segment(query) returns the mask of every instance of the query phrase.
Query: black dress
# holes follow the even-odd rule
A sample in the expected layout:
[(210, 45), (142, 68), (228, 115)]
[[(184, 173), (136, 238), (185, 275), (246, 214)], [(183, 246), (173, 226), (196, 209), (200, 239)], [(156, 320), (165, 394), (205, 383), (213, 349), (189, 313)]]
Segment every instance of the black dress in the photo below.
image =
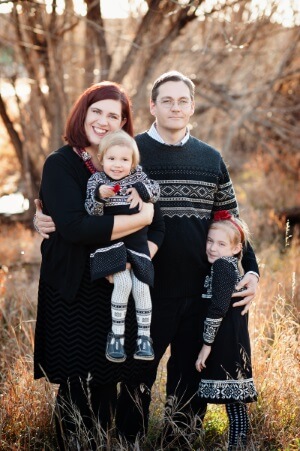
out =
[(142, 368), (132, 357), (135, 349), (137, 334), (136, 314), (133, 300), (130, 297), (126, 319), (126, 329), (127, 337), (125, 345), (125, 350), (128, 356), (126, 362), (117, 364), (107, 361), (105, 354), (107, 335), (111, 328), (111, 299), (112, 285), (104, 279), (91, 282), (89, 263), (89, 256), (87, 253), (86, 268), (79, 289), (75, 298), (72, 302), (63, 298), (58, 291), (41, 279), (39, 285), (37, 321), (35, 335), (34, 374), (35, 378), (46, 376), (50, 382), (59, 384), (67, 381), (76, 382), (80, 378), (85, 381), (89, 380), (91, 384), (106, 384), (123, 380), (128, 380), (137, 376)]
[[(91, 175), (83, 162), (70, 146), (65, 146), (49, 156), (44, 164), (40, 194), (43, 205), (44, 212), (52, 217), (56, 225), (56, 230), (48, 240), (43, 240), (41, 247), (42, 259), (39, 285), (37, 318), (35, 334), (34, 363), (34, 375), (36, 379), (46, 376), (50, 382), (56, 383), (77, 382), (79, 377), (95, 385), (115, 383), (132, 379), (145, 369), (146, 364), (133, 358), (136, 342), (137, 328), (135, 308), (133, 298), (129, 298), (126, 320), (127, 338), (125, 348), (128, 357), (125, 362), (116, 364), (107, 360), (105, 356), (106, 337), (111, 328), (111, 295), (113, 287), (106, 279), (91, 281), (89, 258), (91, 250), (109, 242), (113, 226), (113, 216), (90, 216), (86, 211), (84, 205), (86, 194), (87, 181)], [(159, 208), (155, 207), (154, 229), (149, 232), (151, 241), (160, 246), (163, 236), (163, 222), (159, 214)]]
[(205, 286), (207, 290), (203, 297), (209, 299), (208, 313), (204, 325), (203, 338), (205, 343), (212, 346), (211, 352), (206, 362), (206, 367), (201, 372), (201, 381), (199, 385), (198, 395), (208, 403), (221, 404), (227, 404), (235, 402), (252, 402), (256, 400), (257, 395), (252, 376), (250, 340), (248, 330), (248, 314), (241, 316), (242, 307), (231, 307), (239, 298), (230, 298), (237, 284), (242, 277), (239, 272), (237, 257), (222, 257), (214, 262), (211, 268), (211, 275), (207, 276)]
[[(139, 165), (131, 171), (129, 175), (117, 181), (112, 179), (103, 172), (97, 172), (92, 175), (88, 181), (87, 186), (87, 196), (85, 204), (86, 209), (90, 215), (129, 215), (138, 213), (138, 207), (130, 208), (127, 191), (131, 187), (135, 188), (143, 201), (155, 203), (159, 199), (160, 190), (158, 182), (149, 179), (143, 171), (141, 166)], [(136, 232), (117, 240), (111, 241), (104, 247), (95, 249), (91, 254), (91, 272), (92, 280), (99, 279), (126, 269), (126, 263), (129, 262), (136, 277), (142, 282), (152, 287), (154, 284), (154, 270), (148, 246), (148, 227), (144, 227)], [(113, 187), (117, 187), (117, 191), (115, 195), (106, 199), (99, 199), (98, 194), (101, 185), (109, 185)]]

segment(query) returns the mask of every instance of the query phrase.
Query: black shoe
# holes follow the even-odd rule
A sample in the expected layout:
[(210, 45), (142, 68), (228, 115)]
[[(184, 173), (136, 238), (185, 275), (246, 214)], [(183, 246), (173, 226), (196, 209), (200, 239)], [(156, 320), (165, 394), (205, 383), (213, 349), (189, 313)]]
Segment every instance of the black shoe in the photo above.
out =
[(106, 352), (106, 358), (111, 361), (114, 362), (122, 362), (126, 360), (126, 352), (125, 354), (123, 343), (122, 345), (121, 339), (124, 339), (124, 335), (117, 335), (112, 332), (109, 332), (107, 337)]
[(152, 344), (152, 340), (151, 338), (147, 336), (141, 335), (142, 336), (138, 336), (137, 341), (136, 349), (134, 354), (134, 358), (136, 359), (143, 360), (153, 360), (154, 358), (154, 353)]

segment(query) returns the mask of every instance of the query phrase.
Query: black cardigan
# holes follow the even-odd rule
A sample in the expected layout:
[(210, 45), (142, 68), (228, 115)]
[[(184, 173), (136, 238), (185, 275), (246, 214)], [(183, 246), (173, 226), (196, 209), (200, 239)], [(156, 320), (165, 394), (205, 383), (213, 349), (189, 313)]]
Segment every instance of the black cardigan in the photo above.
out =
[[(91, 249), (108, 243), (111, 239), (114, 221), (114, 216), (89, 216), (84, 207), (86, 195), (87, 180), (91, 175), (83, 162), (70, 146), (66, 145), (49, 155), (45, 162), (43, 170), (40, 193), (44, 213), (51, 216), (56, 226), (56, 231), (50, 234), (50, 238), (42, 241), (41, 248), (42, 257), (41, 272), (41, 278), (51, 286), (59, 291), (64, 299), (74, 299), (79, 288), (86, 263)], [(155, 214), (151, 230), (148, 235), (149, 240), (160, 246), (162, 242), (164, 233), (164, 224), (158, 206), (155, 206)]]

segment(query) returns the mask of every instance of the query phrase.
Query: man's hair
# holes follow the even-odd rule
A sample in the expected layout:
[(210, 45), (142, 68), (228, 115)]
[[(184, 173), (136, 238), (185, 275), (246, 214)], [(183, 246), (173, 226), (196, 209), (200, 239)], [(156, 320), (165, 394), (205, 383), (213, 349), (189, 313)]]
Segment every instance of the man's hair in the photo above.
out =
[(192, 80), (180, 72), (174, 70), (161, 74), (154, 82), (151, 91), (151, 100), (155, 103), (158, 96), (158, 90), (161, 85), (167, 82), (172, 81), (179, 82), (181, 81), (185, 83), (189, 89), (190, 93), (191, 99), (194, 100), (195, 88), (195, 86)]
[(127, 133), (121, 129), (113, 131), (104, 136), (99, 145), (98, 159), (102, 165), (104, 155), (110, 147), (118, 145), (119, 146), (124, 146), (130, 148), (132, 151), (132, 165), (135, 170), (138, 164), (139, 164), (140, 156), (137, 144), (133, 137), (132, 137)]

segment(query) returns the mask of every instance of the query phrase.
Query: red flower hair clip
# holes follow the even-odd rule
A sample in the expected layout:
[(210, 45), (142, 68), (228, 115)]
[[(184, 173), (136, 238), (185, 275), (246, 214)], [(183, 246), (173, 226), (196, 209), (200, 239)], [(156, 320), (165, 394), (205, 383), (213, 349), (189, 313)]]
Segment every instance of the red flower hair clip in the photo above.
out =
[(120, 184), (115, 184), (112, 188), (114, 193), (117, 194), (120, 190), (121, 187)]
[(232, 219), (232, 215), (226, 210), (222, 210), (214, 213), (214, 221), (227, 220), (228, 220)]
[(225, 210), (221, 210), (214, 213), (214, 217), (213, 220), (216, 221), (225, 221), (227, 220), (231, 222), (236, 228), (240, 233), (242, 242), (244, 242), (245, 238), (244, 232), (242, 228), (240, 226), (234, 219), (234, 218), (229, 211)]

